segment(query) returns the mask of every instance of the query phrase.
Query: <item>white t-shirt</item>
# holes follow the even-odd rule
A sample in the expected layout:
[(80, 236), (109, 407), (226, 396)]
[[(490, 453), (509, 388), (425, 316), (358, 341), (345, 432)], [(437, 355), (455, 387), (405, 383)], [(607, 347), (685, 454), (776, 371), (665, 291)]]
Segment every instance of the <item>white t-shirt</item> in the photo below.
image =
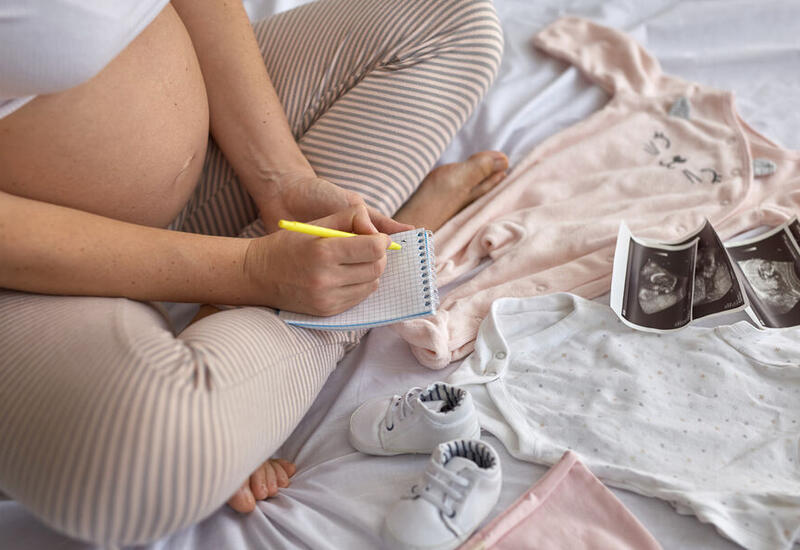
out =
[(79, 85), (97, 74), (118, 54), (161, 12), (169, 0), (5, 0), (0, 3), (0, 119), (27, 103), (37, 95), (57, 92)]
[(610, 308), (566, 293), (523, 299), (498, 299), (481, 325), (475, 351), (448, 380), (469, 389), (478, 407), (482, 426), (500, 438), (515, 458), (545, 464), (555, 464), (568, 448), (576, 452), (585, 464), (605, 483), (668, 501), (681, 513), (695, 515), (747, 549), (790, 549), (800, 532), (800, 328), (762, 331), (745, 322), (714, 328), (689, 327), (666, 335), (638, 332), (621, 323)]

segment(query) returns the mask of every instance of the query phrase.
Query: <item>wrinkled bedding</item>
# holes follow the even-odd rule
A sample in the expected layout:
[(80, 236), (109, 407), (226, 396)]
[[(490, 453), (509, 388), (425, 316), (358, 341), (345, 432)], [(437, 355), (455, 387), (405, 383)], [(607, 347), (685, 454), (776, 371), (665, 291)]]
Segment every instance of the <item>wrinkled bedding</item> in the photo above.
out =
[[(785, 146), (800, 150), (800, 2), (795, 0), (705, 1), (644, 0), (494, 0), (506, 33), (506, 49), (501, 72), (492, 90), (443, 155), (441, 163), (457, 161), (487, 147), (505, 151), (514, 163), (544, 138), (580, 120), (603, 105), (608, 97), (571, 68), (531, 48), (530, 39), (536, 31), (562, 14), (576, 14), (629, 32), (657, 56), (666, 72), (736, 92), (739, 112), (753, 127)], [(222, 548), (377, 548), (379, 529), (384, 513), (424, 465), (427, 456), (369, 457), (355, 452), (347, 442), (348, 417), (359, 402), (376, 395), (389, 394), (446, 377), (456, 365), (439, 372), (419, 366), (404, 342), (388, 327), (373, 330), (332, 375), (310, 411), (278, 454), (297, 463), (298, 471), (291, 486), (244, 517), (224, 507), (200, 523), (144, 548), (214, 550)], [(666, 503), (619, 490), (613, 491), (666, 549), (700, 548), (712, 550), (738, 547), (692, 516), (680, 516)], [(0, 501), (0, 548), (27, 550), (43, 548), (78, 549), (91, 547), (51, 532), (13, 501)], [(484, 433), (484, 438), (500, 452), (504, 474), (503, 492), (491, 516), (497, 515), (541, 477), (546, 468), (512, 459), (496, 438)], [(253, 19), (304, 3), (296, 0), (244, 0)]]

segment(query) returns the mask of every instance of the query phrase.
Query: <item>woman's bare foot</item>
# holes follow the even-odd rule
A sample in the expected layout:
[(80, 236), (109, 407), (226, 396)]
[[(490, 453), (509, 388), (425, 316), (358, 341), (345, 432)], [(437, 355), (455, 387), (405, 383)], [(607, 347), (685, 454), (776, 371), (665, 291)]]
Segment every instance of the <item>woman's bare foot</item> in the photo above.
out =
[(269, 459), (256, 469), (231, 498), (227, 502), (230, 507), (240, 513), (249, 513), (255, 509), (256, 500), (263, 500), (269, 497), (275, 496), (280, 488), (288, 487), (290, 483), (289, 479), (295, 474), (296, 468), (292, 463), (282, 459)]
[(401, 208), (393, 218), (398, 221), (435, 231), (467, 205), (490, 190), (505, 178), (509, 160), (503, 153), (495, 151), (483, 151), (470, 156), (466, 161), (444, 165), (432, 170), (422, 182), (417, 190)]

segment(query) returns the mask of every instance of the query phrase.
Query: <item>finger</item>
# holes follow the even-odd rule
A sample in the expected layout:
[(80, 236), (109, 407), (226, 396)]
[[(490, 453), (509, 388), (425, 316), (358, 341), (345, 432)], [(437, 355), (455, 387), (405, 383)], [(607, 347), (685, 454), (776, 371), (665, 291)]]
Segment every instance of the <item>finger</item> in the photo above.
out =
[(268, 497), (268, 491), (266, 475), (263, 464), (257, 468), (250, 477), (250, 488), (253, 495), (256, 500), (262, 500)]
[(275, 459), (282, 467), (283, 469), (290, 478), (296, 473), (296, 467), (293, 463), (281, 458), (277, 458), (279, 459)]
[(277, 484), (279, 488), (284, 488), (288, 487), (290, 483), (288, 475), (281, 464), (276, 460), (271, 460), (270, 463), (271, 463), (276, 474), (277, 480)]
[(368, 206), (368, 211), (371, 219), (378, 231), (388, 234), (391, 234), (414, 229), (412, 225), (399, 222), (381, 213), (374, 208)]
[(368, 210), (365, 204), (357, 206), (355, 215), (353, 219), (353, 232), (359, 234), (374, 234), (379, 232), (373, 223)]
[(345, 287), (352, 285), (363, 283), (368, 283), (380, 278), (386, 266), (386, 255), (384, 257), (374, 262), (368, 262), (353, 264), (347, 264), (339, 265), (332, 271), (333, 277), (333, 281), (340, 287)]
[(349, 285), (337, 288), (335, 292), (335, 297), (338, 303), (341, 304), (340, 311), (344, 311), (356, 305), (365, 299), (378, 288), (378, 279), (370, 282)]
[(313, 305), (310, 310), (311, 314), (322, 316), (328, 316), (337, 314), (347, 310), (357, 305), (365, 299), (378, 288), (378, 279), (368, 282), (330, 288), (326, 293), (325, 305)]
[(373, 234), (378, 232), (369, 218), (365, 205), (361, 204), (341, 210), (330, 215), (311, 222), (313, 224), (343, 231), (361, 234)]
[(373, 235), (361, 235), (354, 237), (338, 239), (331, 239), (324, 244), (330, 248), (330, 252), (339, 264), (357, 264), (377, 261), (386, 257), (386, 250), (389, 246), (391, 242), (388, 236), (382, 233), (378, 233)]
[[(370, 234), (378, 232), (371, 215), (370, 208), (366, 204), (362, 196), (356, 192), (350, 191), (348, 193), (348, 203), (352, 206), (363, 206), (367, 209), (368, 213), (369, 221), (369, 230), (363, 233)], [(359, 231), (355, 231), (358, 233), (362, 233)]]
[(264, 463), (264, 469), (266, 473), (266, 479), (268, 492), (268, 496), (272, 497), (276, 495), (278, 491), (277, 477), (273, 465), (269, 462)]
[(247, 480), (228, 501), (228, 505), (237, 512), (244, 513), (252, 512), (255, 508), (255, 500), (249, 486), (249, 480)]

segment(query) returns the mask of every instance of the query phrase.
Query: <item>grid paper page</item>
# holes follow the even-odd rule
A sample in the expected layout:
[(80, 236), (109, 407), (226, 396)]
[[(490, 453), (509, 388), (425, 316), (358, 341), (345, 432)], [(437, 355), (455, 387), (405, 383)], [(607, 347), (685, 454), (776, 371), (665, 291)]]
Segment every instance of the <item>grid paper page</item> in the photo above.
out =
[(289, 324), (312, 328), (338, 330), (346, 330), (358, 327), (370, 327), (383, 325), (414, 317), (435, 313), (438, 301), (435, 283), (433, 245), (431, 234), (423, 229), (416, 229), (390, 235), (391, 239), (403, 246), (400, 251), (387, 251), (387, 265), (379, 280), (379, 288), (362, 302), (352, 308), (334, 316), (324, 317), (281, 311), (278, 316)]

